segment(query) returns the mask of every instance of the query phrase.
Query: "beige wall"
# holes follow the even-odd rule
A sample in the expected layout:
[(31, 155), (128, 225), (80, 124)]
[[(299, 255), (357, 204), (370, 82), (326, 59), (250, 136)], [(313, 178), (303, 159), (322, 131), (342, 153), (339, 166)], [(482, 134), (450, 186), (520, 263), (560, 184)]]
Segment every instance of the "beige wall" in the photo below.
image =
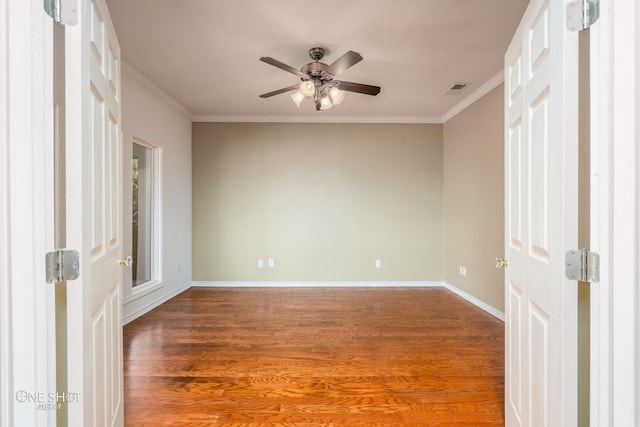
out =
[[(444, 203), (445, 231), (444, 246), (445, 260), (444, 275), (445, 281), (504, 312), (504, 273), (495, 268), (495, 258), (504, 254), (504, 166), (503, 149), (504, 139), (503, 86), (502, 84), (444, 124)], [(467, 267), (467, 277), (462, 277), (459, 273), (459, 266)]]
[[(193, 123), (193, 277), (195, 281), (402, 281), (443, 279), (443, 227), (442, 208), (443, 146), (442, 125), (350, 124)], [(265, 269), (257, 269), (257, 259), (265, 259)], [(267, 268), (268, 258), (275, 258), (275, 268)], [(374, 269), (375, 259), (382, 259), (382, 269)]]

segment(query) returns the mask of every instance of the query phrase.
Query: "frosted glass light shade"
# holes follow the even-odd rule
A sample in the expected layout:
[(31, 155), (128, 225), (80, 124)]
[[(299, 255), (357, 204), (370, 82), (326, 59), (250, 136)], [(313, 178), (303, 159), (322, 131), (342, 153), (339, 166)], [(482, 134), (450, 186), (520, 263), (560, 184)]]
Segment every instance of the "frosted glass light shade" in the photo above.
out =
[(299, 89), (298, 91), (297, 91), (290, 95), (291, 98), (298, 108), (299, 107), (300, 107), (301, 102), (305, 99), (305, 97)]
[(329, 91), (329, 95), (331, 98), (332, 103), (335, 105), (339, 105), (345, 99), (345, 95), (346, 95), (344, 91), (340, 90), (336, 87), (332, 87)]
[(326, 96), (322, 98), (320, 102), (321, 104), (320, 109), (322, 110), (326, 110), (332, 107), (333, 107), (333, 105), (329, 97), (330, 96)]
[(305, 96), (313, 96), (315, 92), (315, 83), (312, 81), (304, 81), (300, 84), (299, 88), (300, 92)]

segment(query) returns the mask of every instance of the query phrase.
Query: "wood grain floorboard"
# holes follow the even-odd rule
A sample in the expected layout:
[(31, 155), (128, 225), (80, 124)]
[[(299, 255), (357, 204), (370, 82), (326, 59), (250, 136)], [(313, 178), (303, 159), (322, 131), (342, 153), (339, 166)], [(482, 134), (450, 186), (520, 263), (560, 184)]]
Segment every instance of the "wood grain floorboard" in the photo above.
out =
[(124, 327), (125, 425), (133, 427), (161, 426), (194, 427), (211, 426), (234, 427), (298, 426), (473, 426), (504, 425), (504, 323), (443, 288), (203, 288), (193, 287)]

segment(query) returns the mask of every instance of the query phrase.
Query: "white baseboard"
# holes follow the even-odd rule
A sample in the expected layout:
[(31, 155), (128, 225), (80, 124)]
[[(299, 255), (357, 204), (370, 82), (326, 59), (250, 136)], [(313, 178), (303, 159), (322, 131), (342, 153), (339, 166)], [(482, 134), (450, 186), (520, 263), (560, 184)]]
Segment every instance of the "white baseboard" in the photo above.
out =
[(445, 282), (437, 281), (196, 281), (191, 283), (194, 286), (211, 287), (283, 287), (423, 287), (446, 286)]
[(192, 283), (187, 283), (182, 286), (156, 300), (152, 301), (135, 311), (123, 317), (123, 325), (127, 324), (150, 311), (155, 308), (191, 287), (192, 287)]
[(194, 281), (191, 286), (210, 287), (443, 287), (463, 298), (483, 310), (504, 322), (505, 318), (504, 313), (490, 305), (450, 284), (442, 281), (363, 281), (341, 282), (317, 282), (293, 281), (289, 282), (251, 281)]
[(443, 286), (452, 292), (458, 295), (474, 305), (492, 315), (500, 320), (505, 321), (505, 314), (501, 311), (477, 298), (470, 294), (448, 283), (443, 282)]

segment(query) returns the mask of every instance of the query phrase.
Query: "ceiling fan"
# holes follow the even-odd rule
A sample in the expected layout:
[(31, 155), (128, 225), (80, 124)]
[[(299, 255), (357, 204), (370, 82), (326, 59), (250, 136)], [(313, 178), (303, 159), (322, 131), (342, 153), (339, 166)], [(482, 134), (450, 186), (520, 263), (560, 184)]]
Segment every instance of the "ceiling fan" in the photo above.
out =
[(375, 96), (380, 92), (381, 87), (333, 79), (339, 74), (361, 61), (363, 58), (358, 52), (348, 51), (329, 65), (319, 61), (325, 56), (325, 49), (321, 47), (313, 47), (308, 52), (313, 61), (302, 66), (299, 70), (270, 57), (260, 57), (261, 61), (296, 75), (301, 79), (302, 83), (293, 85), (260, 95), (261, 98), (266, 98), (283, 93), (294, 91), (290, 96), (299, 108), (301, 102), (306, 98), (310, 98), (314, 103), (317, 110), (325, 110), (344, 101), (345, 91)]

